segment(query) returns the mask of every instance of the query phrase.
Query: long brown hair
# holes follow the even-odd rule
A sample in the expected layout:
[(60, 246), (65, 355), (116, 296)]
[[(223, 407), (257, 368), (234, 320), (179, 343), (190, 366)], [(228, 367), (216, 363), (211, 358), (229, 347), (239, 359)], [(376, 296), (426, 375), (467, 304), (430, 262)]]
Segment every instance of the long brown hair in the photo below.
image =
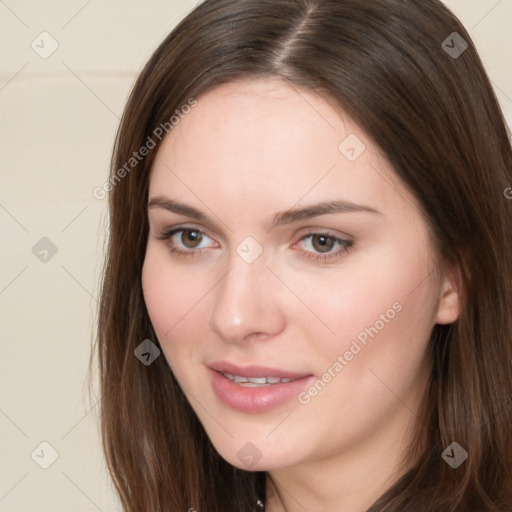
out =
[[(160, 512), (196, 510), (200, 512), (252, 512), (258, 497), (263, 498), (265, 473), (237, 470), (218, 455), (180, 389), (164, 356), (145, 366), (133, 354), (145, 338), (158, 345), (142, 296), (141, 275), (148, 233), (147, 210), (149, 172), (163, 132), (170, 131), (185, 107), (214, 85), (240, 78), (280, 77), (294, 86), (306, 87), (334, 101), (370, 135), (394, 167), (396, 173), (418, 199), (435, 238), (441, 259), (458, 267), (463, 304), (459, 320), (448, 326), (435, 325), (431, 340), (432, 366), (431, 382), (418, 438), (427, 441), (413, 467), (368, 510), (372, 512), (511, 511), (512, 495), (512, 202), (505, 193), (512, 184), (512, 152), (504, 118), (471, 38), (453, 14), (437, 0), (206, 0), (181, 21), (154, 53), (137, 80), (126, 107), (116, 139), (109, 183), (110, 232), (99, 311), (98, 348), (101, 394), (101, 434), (108, 468), (126, 512)], [(454, 441), (468, 451), (468, 459), (455, 470), (440, 455)], [(140, 157), (143, 146), (150, 148)]]

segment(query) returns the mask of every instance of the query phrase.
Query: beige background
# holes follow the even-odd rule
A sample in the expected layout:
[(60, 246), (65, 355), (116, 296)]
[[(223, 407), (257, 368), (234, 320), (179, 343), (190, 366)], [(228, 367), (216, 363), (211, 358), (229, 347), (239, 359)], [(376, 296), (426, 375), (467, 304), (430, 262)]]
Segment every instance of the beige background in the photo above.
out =
[[(64, 2), (44, 0), (0, 0), (0, 40), (2, 47), (0, 70), (0, 127), (2, 182), (0, 193), (0, 305), (2, 341), (0, 363), (0, 512), (56, 512), (121, 511), (106, 474), (99, 441), (97, 415), (98, 392), (88, 401), (86, 375), (93, 336), (106, 220), (106, 201), (93, 198), (92, 190), (105, 182), (114, 134), (128, 93), (138, 71), (164, 36), (198, 2), (183, 0), (71, 0)], [(512, 123), (512, 0), (451, 0), (447, 2), (469, 30), (481, 54), (511, 127)], [(47, 237), (58, 251), (43, 263), (31, 250), (42, 237)], [(49, 52), (52, 44), (58, 44), (57, 50), (44, 60), (31, 46), (32, 40), (39, 53)], [(52, 463), (52, 448), (40, 444), (47, 441), (59, 455), (46, 470), (39, 466)], [(38, 36), (46, 30), (56, 43), (48, 36)]]

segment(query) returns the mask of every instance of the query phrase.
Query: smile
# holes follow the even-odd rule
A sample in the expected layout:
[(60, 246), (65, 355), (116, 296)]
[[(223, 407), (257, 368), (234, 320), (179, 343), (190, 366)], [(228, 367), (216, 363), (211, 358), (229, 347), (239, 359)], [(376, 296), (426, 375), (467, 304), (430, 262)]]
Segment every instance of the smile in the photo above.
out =
[(222, 372), (222, 375), (233, 382), (241, 386), (248, 387), (265, 387), (273, 385), (280, 383), (287, 383), (297, 379), (286, 378), (272, 377), (245, 377)]
[(207, 368), (212, 389), (222, 405), (235, 410), (247, 413), (263, 413), (295, 400), (315, 379), (314, 375), (261, 367), (243, 367), (223, 363), (211, 365)]

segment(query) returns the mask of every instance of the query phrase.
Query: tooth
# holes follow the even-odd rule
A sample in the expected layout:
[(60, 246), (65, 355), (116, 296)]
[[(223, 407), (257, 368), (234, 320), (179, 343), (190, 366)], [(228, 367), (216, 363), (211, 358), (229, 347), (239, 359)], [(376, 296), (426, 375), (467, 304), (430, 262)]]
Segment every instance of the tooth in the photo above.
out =
[(234, 379), (234, 375), (228, 373), (224, 373), (224, 376), (229, 379), (232, 380)]
[(238, 385), (245, 387), (257, 388), (262, 387), (267, 387), (272, 385), (267, 383), (263, 384), (260, 384), (251, 382), (247, 382), (245, 383), (241, 383)]
[(272, 384), (278, 383), (282, 380), (280, 378), (274, 377), (267, 377), (267, 381)]
[(291, 381), (295, 379), (285, 378), (284, 378), (280, 380), (282, 381), (280, 382), (286, 383)]
[(237, 383), (248, 382), (248, 379), (244, 377), (238, 376), (233, 376), (233, 381)]
[(247, 380), (250, 382), (257, 384), (264, 384), (267, 382), (267, 378), (263, 377), (261, 378), (248, 378)]

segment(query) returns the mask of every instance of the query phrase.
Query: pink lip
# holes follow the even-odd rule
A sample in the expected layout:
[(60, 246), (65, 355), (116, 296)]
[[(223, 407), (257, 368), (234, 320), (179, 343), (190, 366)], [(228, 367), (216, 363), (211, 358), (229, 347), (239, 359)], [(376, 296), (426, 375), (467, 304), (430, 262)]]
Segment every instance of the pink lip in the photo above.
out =
[(226, 361), (210, 363), (208, 366), (215, 371), (245, 377), (260, 377), (264, 376), (266, 377), (289, 378), (295, 379), (305, 377), (309, 375), (304, 373), (294, 372), (273, 368), (261, 366), (253, 365), (242, 367)]
[[(215, 363), (208, 368), (213, 390), (222, 402), (231, 408), (248, 413), (260, 413), (268, 411), (285, 403), (296, 396), (315, 380), (315, 376), (307, 375), (270, 368), (252, 366), (244, 368), (238, 367), (228, 363)], [(246, 377), (258, 377), (262, 376), (297, 379), (287, 383), (280, 383), (265, 387), (243, 387), (223, 376), (221, 372)]]

